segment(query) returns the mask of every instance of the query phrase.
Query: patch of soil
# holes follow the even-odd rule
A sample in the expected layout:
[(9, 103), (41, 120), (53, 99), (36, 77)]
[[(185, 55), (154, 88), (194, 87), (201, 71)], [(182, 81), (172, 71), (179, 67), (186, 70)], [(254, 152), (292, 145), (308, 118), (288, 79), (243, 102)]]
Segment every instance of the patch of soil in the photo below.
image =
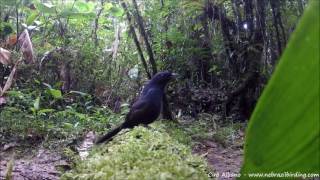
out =
[[(23, 148), (22, 146), (16, 143), (9, 143), (0, 148), (0, 180), (4, 180), (7, 173), (9, 164), (11, 160), (13, 160), (12, 179), (17, 180), (56, 180), (60, 179), (61, 173), (58, 169), (65, 170), (69, 169), (70, 167), (69, 163), (60, 155), (58, 151), (55, 152), (56, 149), (50, 150), (39, 148), (34, 149), (30, 147)], [(88, 152), (92, 147), (94, 143), (95, 136), (94, 132), (88, 132), (84, 137), (82, 142), (78, 148), (76, 141), (75, 143), (76, 149), (79, 154), (81, 159), (85, 159), (88, 154)], [(21, 148), (23, 153), (18, 153), (18, 156), (15, 155), (16, 152), (20, 152)]]
[(91, 131), (89, 132), (85, 135), (84, 139), (80, 145), (76, 148), (79, 153), (79, 155), (82, 160), (86, 159), (86, 158), (89, 154), (90, 149), (94, 146), (94, 142), (96, 138), (95, 132)]
[(38, 179), (47, 180), (58, 180), (61, 174), (57, 169), (58, 166), (62, 167), (69, 166), (67, 162), (58, 154), (50, 151), (49, 150), (39, 149), (35, 155), (24, 155), (23, 157), (16, 159), (13, 158), (12, 152), (4, 151), (0, 151), (0, 180), (6, 179), (5, 178), (9, 162), (13, 159), (13, 163), (12, 174), (12, 178), (15, 180), (40, 180)]
[(213, 178), (216, 178), (220, 180), (229, 179), (236, 179), (235, 175), (239, 174), (243, 159), (243, 151), (242, 146), (236, 145), (231, 145), (227, 147), (222, 146), (220, 143), (218, 143), (213, 140), (200, 140), (193, 148), (193, 152), (200, 155), (204, 156), (207, 160), (209, 165), (213, 168), (215, 172), (210, 172), (209, 176)]

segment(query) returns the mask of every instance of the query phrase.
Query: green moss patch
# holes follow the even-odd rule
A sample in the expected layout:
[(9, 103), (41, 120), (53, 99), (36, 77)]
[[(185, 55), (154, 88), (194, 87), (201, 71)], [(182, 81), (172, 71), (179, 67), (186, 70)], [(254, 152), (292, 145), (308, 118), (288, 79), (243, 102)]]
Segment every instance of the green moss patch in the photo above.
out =
[[(192, 154), (190, 148), (169, 135), (166, 131), (166, 126), (161, 125), (161, 123), (154, 123), (151, 128), (137, 127), (128, 131), (124, 130), (113, 139), (113, 141), (95, 148), (91, 153), (91, 155), (85, 160), (78, 162), (76, 167), (71, 171), (63, 175), (61, 179), (95, 179), (99, 180), (108, 179), (207, 179), (207, 166), (205, 160), (198, 156)], [(182, 134), (179, 131), (179, 136)]]

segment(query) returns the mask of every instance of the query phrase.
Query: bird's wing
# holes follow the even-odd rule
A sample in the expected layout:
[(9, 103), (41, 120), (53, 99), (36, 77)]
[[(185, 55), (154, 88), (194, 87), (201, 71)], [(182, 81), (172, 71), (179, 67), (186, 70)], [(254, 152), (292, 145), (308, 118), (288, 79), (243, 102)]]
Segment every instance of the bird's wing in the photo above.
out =
[(137, 109), (138, 110), (143, 109), (150, 105), (150, 101), (146, 100), (141, 100), (141, 99), (137, 101), (132, 105), (131, 109)]
[(140, 119), (145, 118), (150, 112), (150, 107), (152, 106), (150, 102), (151, 101), (138, 100), (140, 101), (135, 102), (131, 108), (130, 112), (127, 115), (126, 120), (126, 124), (134, 126), (139, 124), (144, 122), (140, 122)]

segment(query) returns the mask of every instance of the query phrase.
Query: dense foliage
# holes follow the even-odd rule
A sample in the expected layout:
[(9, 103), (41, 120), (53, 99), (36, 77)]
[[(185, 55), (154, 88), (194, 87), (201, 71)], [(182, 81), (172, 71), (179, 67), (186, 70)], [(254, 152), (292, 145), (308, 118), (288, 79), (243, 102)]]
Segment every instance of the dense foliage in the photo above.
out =
[[(28, 29), (35, 53), (35, 64), (29, 65), (21, 65), (18, 69), (16, 80), (19, 88), (44, 88), (49, 85), (54, 89), (67, 93), (71, 90), (84, 92), (93, 96), (92, 102), (105, 105), (118, 111), (119, 104), (126, 103), (134, 98), (145, 80), (146, 75), (162, 69), (172, 70), (180, 74), (179, 83), (170, 88), (169, 102), (174, 103), (175, 110), (194, 116), (202, 112), (210, 113), (214, 112), (229, 116), (233, 119), (247, 120), (263, 87), (273, 70), (290, 34), (294, 29), (306, 3), (304, 0), (290, 1), (271, 1), (263, 0), (256, 2), (252, 0), (230, 1), (209, 1), (205, 0), (193, 1), (134, 1), (130, 2), (124, 1), (51, 1), (47, 2), (33, 1), (19, 1), (3, 0), (1, 6), (1, 46), (10, 49), (17, 49), (17, 35), (24, 29)], [(0, 83), (4, 85), (6, 76), (10, 73), (10, 64), (1, 66)], [(41, 101), (55, 108), (60, 104), (51, 102), (40, 92), (33, 92), (35, 100), (39, 95)], [(63, 105), (72, 103), (73, 98), (66, 98)]]

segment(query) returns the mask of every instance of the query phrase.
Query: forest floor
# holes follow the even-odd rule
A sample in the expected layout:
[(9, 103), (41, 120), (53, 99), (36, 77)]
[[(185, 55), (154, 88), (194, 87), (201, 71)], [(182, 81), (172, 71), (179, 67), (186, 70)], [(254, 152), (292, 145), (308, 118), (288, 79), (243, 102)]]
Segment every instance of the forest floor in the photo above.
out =
[[(56, 150), (49, 150), (42, 147), (22, 149), (24, 148), (19, 146), (19, 144), (11, 143), (13, 144), (7, 144), (3, 147), (0, 147), (0, 180), (6, 179), (7, 170), (11, 168), (12, 172), (11, 174), (14, 180), (19, 180), (32, 179), (30, 180), (47, 179), (54, 180), (59, 179), (62, 170), (70, 169), (71, 166), (69, 160)], [(209, 174), (212, 178), (223, 179), (236, 179), (231, 177), (239, 173), (243, 157), (243, 148), (244, 135), (243, 131), (238, 131), (234, 139), (226, 144), (214, 138), (208, 138), (200, 137), (192, 138), (192, 149), (193, 153), (205, 157), (209, 165), (216, 172), (211, 172)], [(93, 140), (92, 133), (88, 133), (91, 135), (84, 138), (81, 147), (78, 148), (79, 153), (86, 153), (92, 146)], [(15, 149), (19, 149), (24, 153), (17, 154)]]
[(214, 177), (215, 177), (220, 180), (225, 179), (236, 179), (233, 177), (236, 177), (238, 173), (239, 174), (243, 158), (243, 151), (241, 147), (237, 146), (224, 147), (219, 143), (212, 140), (201, 140), (198, 144), (193, 147), (193, 151), (195, 154), (204, 155), (207, 160), (208, 164), (216, 171), (210, 173), (209, 176)]
[[(66, 160), (59, 154), (55, 152), (40, 148), (41, 149), (29, 149), (29, 153), (25, 153), (16, 158), (12, 161), (14, 155), (13, 151), (0, 152), (0, 158), (1, 156), (0, 165), (0, 179), (7, 179), (6, 174), (11, 165), (12, 168), (11, 179), (18, 180), (37, 180), (42, 179), (55, 180), (59, 179), (61, 174), (57, 167), (69, 166)], [(9, 164), (12, 163), (12, 165)]]

